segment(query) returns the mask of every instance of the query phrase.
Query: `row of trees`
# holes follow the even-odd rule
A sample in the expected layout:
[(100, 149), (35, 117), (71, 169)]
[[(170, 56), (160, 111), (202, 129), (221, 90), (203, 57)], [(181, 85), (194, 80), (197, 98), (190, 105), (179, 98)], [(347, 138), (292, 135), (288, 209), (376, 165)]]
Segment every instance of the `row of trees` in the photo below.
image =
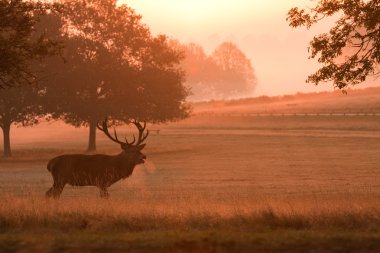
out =
[(186, 74), (186, 85), (191, 88), (192, 94), (189, 98), (194, 101), (217, 99), (226, 99), (246, 97), (252, 95), (257, 83), (257, 82), (251, 62), (237, 46), (237, 45), (230, 42), (223, 42), (215, 49), (211, 55), (207, 55), (201, 46), (193, 43), (187, 44), (181, 44), (177, 41), (172, 41), (173, 46), (184, 52), (185, 59), (180, 63)]
[(185, 100), (189, 93), (188, 89), (184, 86), (184, 74), (180, 67), (183, 53), (170, 46), (168, 39), (164, 35), (153, 36), (146, 25), (141, 23), (141, 17), (126, 5), (117, 5), (117, 0), (85, 0), (81, 1), (67, 0), (54, 4), (45, 4), (15, 0), (1, 1), (0, 15), (6, 19), (1, 18), (0, 54), (6, 56), (1, 66), (2, 89), (0, 91), (0, 123), (4, 136), (4, 156), (11, 156), (9, 127), (13, 124), (29, 125), (36, 124), (43, 115), (56, 119), (60, 119), (75, 126), (89, 126), (89, 142), (88, 151), (94, 151), (96, 147), (96, 124), (106, 116), (111, 116), (116, 122), (129, 122), (132, 118), (152, 122), (163, 122), (187, 117), (190, 109)]

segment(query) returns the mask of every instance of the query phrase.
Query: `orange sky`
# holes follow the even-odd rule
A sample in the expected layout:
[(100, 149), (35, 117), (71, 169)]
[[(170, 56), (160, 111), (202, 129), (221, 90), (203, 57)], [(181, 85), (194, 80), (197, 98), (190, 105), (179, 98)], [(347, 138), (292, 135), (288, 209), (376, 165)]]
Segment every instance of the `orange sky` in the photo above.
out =
[[(254, 94), (246, 94), (255, 96), (262, 95), (276, 95), (327, 90), (333, 90), (333, 86), (329, 83), (318, 87), (305, 83), (308, 74), (314, 73), (318, 66), (315, 61), (309, 60), (307, 50), (308, 43), (315, 34), (327, 31), (328, 22), (321, 24), (309, 31), (303, 28), (295, 29), (290, 28), (285, 20), (287, 12), (292, 6), (313, 6), (313, 2), (308, 0), (178, 0), (121, 0), (120, 2), (126, 3), (143, 16), (143, 22), (149, 26), (154, 33), (162, 33), (185, 42), (194, 42), (203, 46), (209, 52), (222, 42), (227, 40), (236, 43), (250, 59), (256, 71), (259, 83)], [(370, 78), (371, 82), (358, 86), (364, 88), (379, 82)]]

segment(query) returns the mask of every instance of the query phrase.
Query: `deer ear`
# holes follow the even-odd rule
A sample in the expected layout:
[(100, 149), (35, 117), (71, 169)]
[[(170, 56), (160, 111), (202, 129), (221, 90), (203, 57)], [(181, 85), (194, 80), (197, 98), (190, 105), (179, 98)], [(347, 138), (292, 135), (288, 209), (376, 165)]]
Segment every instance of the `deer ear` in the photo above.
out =
[(143, 145), (139, 145), (138, 148), (140, 151), (147, 145), (145, 144), (141, 144)]

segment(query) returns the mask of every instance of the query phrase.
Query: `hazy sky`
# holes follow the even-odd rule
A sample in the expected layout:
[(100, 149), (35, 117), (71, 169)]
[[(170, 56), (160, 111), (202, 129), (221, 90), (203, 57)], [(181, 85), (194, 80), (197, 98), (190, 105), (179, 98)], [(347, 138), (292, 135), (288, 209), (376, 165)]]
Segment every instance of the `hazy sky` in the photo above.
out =
[[(208, 53), (223, 41), (231, 41), (237, 44), (242, 51), (250, 58), (258, 79), (259, 83), (253, 95), (273, 95), (290, 94), (298, 92), (306, 92), (328, 90), (333, 90), (333, 85), (325, 84), (318, 87), (305, 83), (307, 76), (315, 71), (319, 65), (314, 60), (308, 60), (307, 45), (314, 35), (328, 30), (328, 22), (321, 24), (309, 31), (303, 28), (294, 29), (289, 27), (285, 19), (289, 8), (296, 6), (313, 6), (313, 2), (308, 0), (171, 0), (124, 0), (119, 2), (126, 3), (143, 16), (143, 22), (147, 24), (155, 34), (162, 33), (185, 42), (194, 42), (203, 46)], [(371, 81), (357, 87), (368, 87), (369, 85), (380, 84), (380, 80), (375, 81), (371, 77)]]

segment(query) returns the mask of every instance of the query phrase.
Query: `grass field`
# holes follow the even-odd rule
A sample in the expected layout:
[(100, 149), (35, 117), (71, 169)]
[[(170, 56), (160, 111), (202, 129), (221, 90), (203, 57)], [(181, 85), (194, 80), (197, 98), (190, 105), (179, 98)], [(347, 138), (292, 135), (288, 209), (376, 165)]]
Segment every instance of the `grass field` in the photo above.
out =
[[(159, 135), (152, 131), (145, 153), (148, 157), (148, 163), (137, 167), (132, 177), (110, 187), (110, 200), (100, 200), (97, 188), (87, 187), (76, 188), (66, 186), (61, 199), (57, 201), (44, 200), (44, 192), (51, 186), (52, 180), (46, 168), (47, 161), (58, 154), (82, 152), (86, 145), (86, 130), (64, 127), (60, 124), (44, 125), (30, 129), (17, 129), (13, 131), (14, 157), (0, 160), (0, 252), (367, 252), (380, 252), (380, 116), (312, 116), (258, 117), (200, 115), (181, 123), (150, 127), (161, 131)], [(100, 153), (117, 153), (119, 148), (99, 134), (98, 147)], [(35, 139), (42, 132), (46, 138)]]

